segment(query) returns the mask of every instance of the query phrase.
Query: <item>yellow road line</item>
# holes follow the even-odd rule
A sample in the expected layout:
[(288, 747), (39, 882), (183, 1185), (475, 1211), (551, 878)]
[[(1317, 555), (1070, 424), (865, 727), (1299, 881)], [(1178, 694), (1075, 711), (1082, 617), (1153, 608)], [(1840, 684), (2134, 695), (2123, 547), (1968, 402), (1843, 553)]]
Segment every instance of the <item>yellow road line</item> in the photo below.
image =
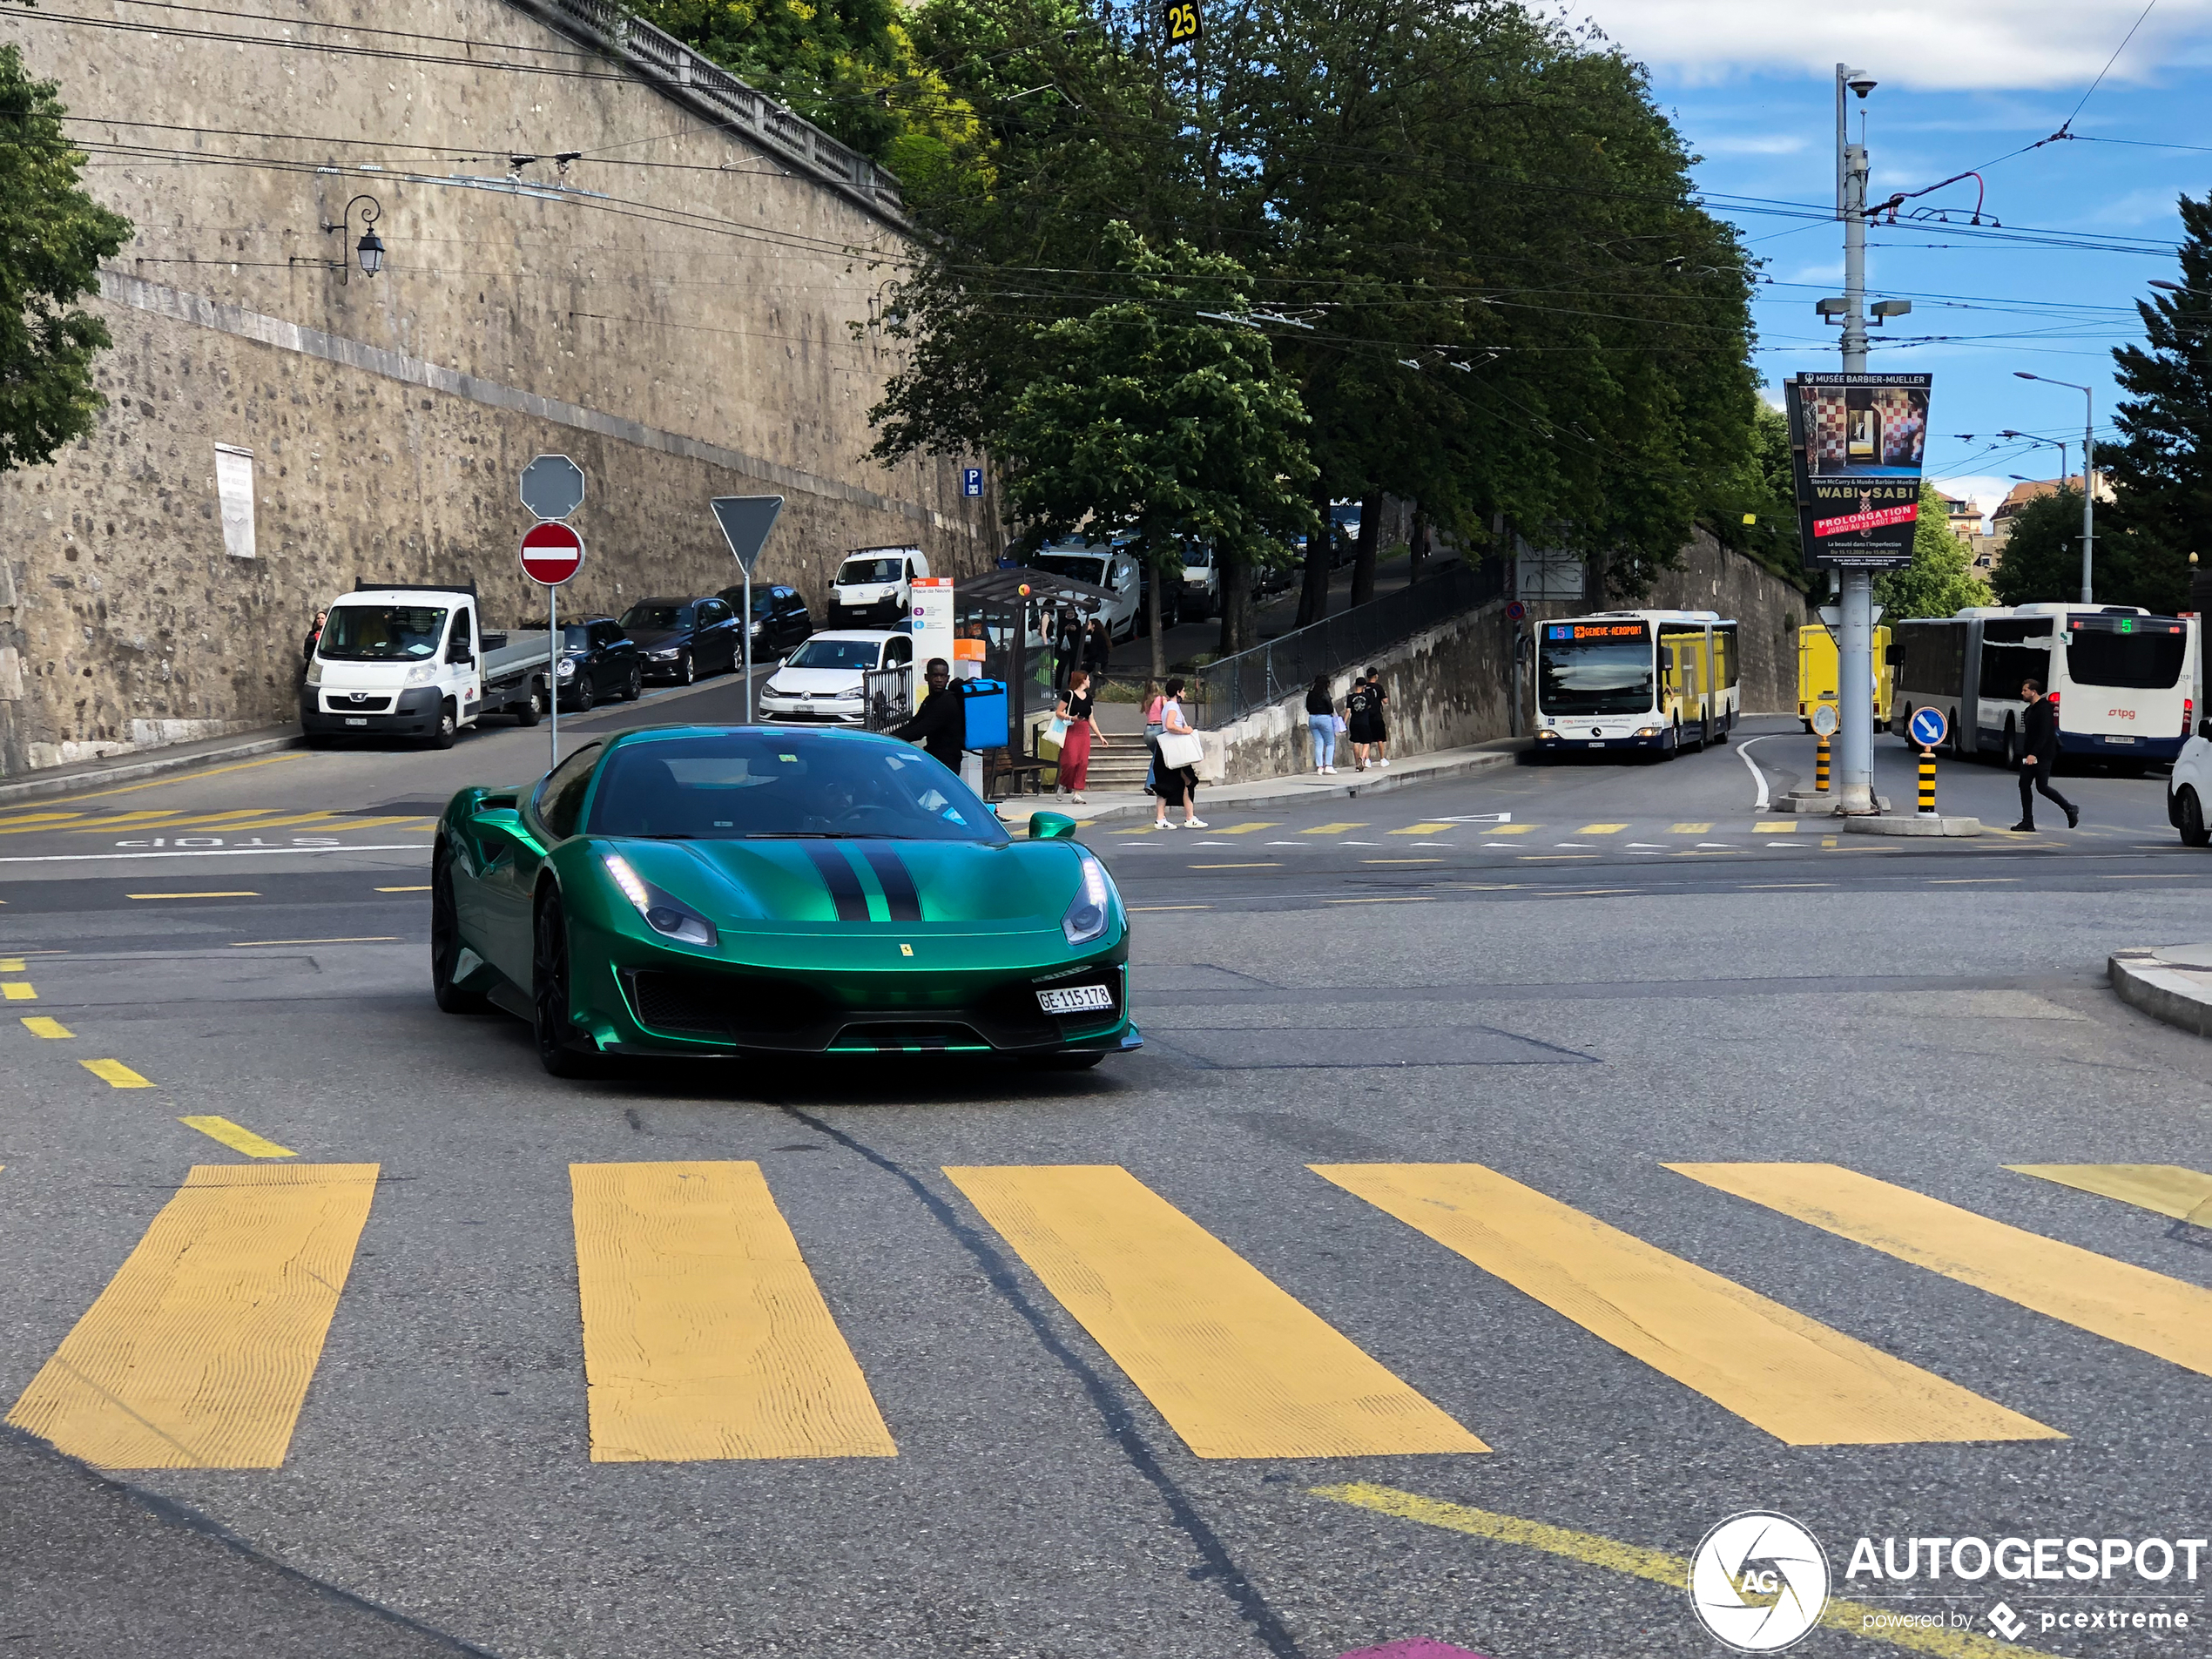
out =
[(262, 896), (256, 891), (249, 890), (214, 891), (172, 893), (130, 893), (125, 896), (135, 900), (205, 900), (257, 896)]
[[(1593, 1534), (1433, 1499), (1393, 1488), (1362, 1482), (1308, 1488), (1312, 1495), (1445, 1530), (1527, 1548), (1623, 1575), (1642, 1578), (1686, 1595), (1689, 1581), (1689, 1563), (1685, 1558)], [(1948, 1659), (2054, 1659), (2050, 1654), (2000, 1642), (1966, 1629), (1901, 1628), (1877, 1623), (1883, 1609), (1831, 1598), (1819, 1620), (1820, 1625), (1865, 1639)]]
[(67, 797), (72, 802), (192, 782), (238, 771), (306, 759), (305, 754), (284, 753), (192, 772)]
[(1801, 819), (1760, 820), (1754, 823), (1751, 833), (1760, 834), (1788, 833), (1804, 828)]
[(2004, 1224), (1901, 1187), (1828, 1163), (1675, 1163), (1666, 1166), (1692, 1178), (2069, 1324), (2212, 1376), (2212, 1291)]
[(246, 1156), (263, 1158), (287, 1158), (297, 1156), (293, 1151), (219, 1116), (192, 1116), (180, 1117), (178, 1121)]
[[(272, 816), (280, 809), (255, 808), (181, 816), (163, 815), (160, 826), (163, 830), (216, 826), (243, 827), (252, 821)], [(70, 833), (103, 833), (114, 826), (129, 822), (129, 818), (94, 819), (88, 823), (71, 825)]]
[(275, 1468), (282, 1464), (373, 1200), (377, 1164), (196, 1166), (108, 1285), (15, 1404), (6, 1420), (101, 1468)]
[(1206, 1231), (1119, 1166), (946, 1167), (948, 1177), (1200, 1458), (1281, 1458), (1487, 1452), (1487, 1447)]
[(1299, 832), (1304, 834), (1315, 835), (1329, 835), (1339, 834), (1355, 829), (1367, 826), (1365, 823), (1352, 822), (1336, 822), (1316, 826)]
[(1258, 861), (1257, 862), (1211, 863), (1192, 864), (1187, 867), (1192, 869), (1235, 869), (1264, 867), (1280, 867), (1279, 861)]
[(1439, 822), (1422, 822), (1387, 832), (1393, 835), (1430, 835), (1445, 833), (1462, 826), (1455, 824)]
[(313, 825), (320, 826), (332, 826), (341, 815), (327, 811), (315, 811), (255, 820), (252, 826), (257, 832), (268, 829)]
[[(179, 809), (169, 809), (163, 811), (147, 811), (122, 814), (103, 822), (113, 826), (142, 826), (176, 815)], [(59, 824), (51, 822), (30, 823), (18, 820), (7, 826), (0, 827), (0, 833), (30, 833), (60, 827)]]
[(2109, 1198), (2178, 1220), (2201, 1221), (2212, 1225), (2212, 1175), (2182, 1166), (2165, 1164), (2027, 1164), (2004, 1166), (2012, 1170)]
[(50, 812), (16, 815), (0, 819), (0, 828), (34, 824), (53, 825), (81, 818), (84, 814), (76, 813), (53, 813)]
[(571, 1164), (573, 1217), (583, 1333), (592, 1461), (609, 1462), (817, 1457), (895, 1457), (897, 1447), (756, 1162)]
[(85, 1060), (79, 1062), (84, 1069), (117, 1089), (152, 1088), (154, 1084), (120, 1061), (111, 1059)]
[(1241, 835), (1278, 826), (1276, 822), (1248, 821), (1224, 827), (1217, 826), (1206, 833), (1222, 835)]
[(1480, 826), (1481, 833), (1487, 837), (1513, 836), (1532, 833), (1542, 826), (1532, 824), (1507, 824)]
[(1611, 835), (1626, 830), (1629, 826), (1625, 823), (1596, 823), (1583, 826), (1573, 833), (1576, 835)]
[(411, 886), (383, 887), (376, 888), (377, 892), (388, 894), (428, 892), (433, 890), (429, 885)]
[(1609, 1343), (1791, 1446), (1883, 1444), (2065, 1438), (2039, 1423), (1881, 1352), (1477, 1163), (1312, 1165), (1315, 1173), (1413, 1227)]
[(1428, 864), (1445, 861), (1439, 857), (1398, 857), (1394, 858), (1365, 859), (1360, 861), (1365, 865), (1396, 865)]
[(48, 1039), (62, 1039), (73, 1037), (73, 1033), (56, 1020), (46, 1016), (24, 1016), (20, 1022), (35, 1035)]
[(0, 973), (21, 973), (25, 971), (24, 960), (18, 958), (0, 958)]
[(399, 936), (359, 936), (351, 937), (246, 941), (232, 941), (232, 948), (247, 948), (273, 946), (292, 946), (358, 942), (395, 942)]
[(1712, 832), (1714, 826), (1710, 822), (1679, 822), (1670, 825), (1669, 833), (1679, 834), (1707, 834)]
[(37, 1000), (35, 987), (27, 981), (0, 981), (0, 999), (12, 1001), (17, 1001)]

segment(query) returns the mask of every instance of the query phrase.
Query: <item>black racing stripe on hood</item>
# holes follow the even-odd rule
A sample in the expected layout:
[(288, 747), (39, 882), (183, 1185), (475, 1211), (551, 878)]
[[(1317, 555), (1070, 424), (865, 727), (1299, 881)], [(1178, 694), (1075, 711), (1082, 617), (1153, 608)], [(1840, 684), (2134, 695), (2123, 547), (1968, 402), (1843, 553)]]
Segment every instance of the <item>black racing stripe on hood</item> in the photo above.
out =
[(865, 892), (857, 873), (840, 849), (818, 844), (807, 846), (806, 852), (826, 885), (835, 906), (836, 918), (841, 921), (868, 921), (868, 908)]
[(918, 921), (922, 919), (918, 890), (910, 873), (893, 848), (873, 845), (865, 849), (865, 855), (885, 894), (891, 921)]

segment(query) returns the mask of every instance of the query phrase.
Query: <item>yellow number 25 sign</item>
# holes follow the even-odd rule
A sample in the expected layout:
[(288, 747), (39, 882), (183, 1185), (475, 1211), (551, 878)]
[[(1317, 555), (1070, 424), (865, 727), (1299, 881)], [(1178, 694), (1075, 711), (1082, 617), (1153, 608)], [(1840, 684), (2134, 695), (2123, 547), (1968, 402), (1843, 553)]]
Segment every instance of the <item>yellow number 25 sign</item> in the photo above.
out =
[(1167, 0), (1164, 9), (1165, 30), (1170, 44), (1178, 44), (1196, 42), (1203, 35), (1198, 0)]

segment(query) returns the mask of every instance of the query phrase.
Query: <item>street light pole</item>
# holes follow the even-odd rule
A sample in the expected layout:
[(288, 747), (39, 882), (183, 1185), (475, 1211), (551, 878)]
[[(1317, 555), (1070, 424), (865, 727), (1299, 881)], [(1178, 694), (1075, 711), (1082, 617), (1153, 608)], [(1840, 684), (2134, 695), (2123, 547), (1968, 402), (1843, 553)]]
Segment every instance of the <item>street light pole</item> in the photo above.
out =
[(2092, 388), (2070, 382), (2065, 382), (2024, 371), (2014, 371), (2016, 377), (2081, 391), (2085, 397), (2084, 466), (2082, 500), (2081, 566), (2080, 602), (2086, 606), (2093, 603), (2094, 489), (2094, 396)]
[[(1847, 814), (1871, 813), (1878, 809), (1872, 789), (1872, 577), (1868, 570), (1839, 571), (1838, 812)], [(1845, 276), (1841, 365), (1846, 372), (1865, 372), (1868, 364), (1865, 313), (1867, 155), (1865, 146), (1849, 142), (1847, 91), (1863, 100), (1876, 84), (1871, 77), (1840, 63), (1836, 67), (1835, 100), (1838, 197), (1838, 212), (1844, 225)]]

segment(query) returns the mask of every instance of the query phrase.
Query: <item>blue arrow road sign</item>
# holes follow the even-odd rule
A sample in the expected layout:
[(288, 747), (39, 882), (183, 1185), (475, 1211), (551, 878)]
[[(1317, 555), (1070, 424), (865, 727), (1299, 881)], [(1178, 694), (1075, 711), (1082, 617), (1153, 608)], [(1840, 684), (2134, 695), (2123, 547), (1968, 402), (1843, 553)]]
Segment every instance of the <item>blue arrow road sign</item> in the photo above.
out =
[(1913, 740), (1925, 748), (1932, 749), (1942, 742), (1947, 729), (1946, 718), (1940, 711), (1932, 707), (1923, 707), (1914, 711), (1908, 725)]
[(983, 469), (978, 466), (963, 469), (963, 496), (968, 497), (981, 497), (983, 493)]

